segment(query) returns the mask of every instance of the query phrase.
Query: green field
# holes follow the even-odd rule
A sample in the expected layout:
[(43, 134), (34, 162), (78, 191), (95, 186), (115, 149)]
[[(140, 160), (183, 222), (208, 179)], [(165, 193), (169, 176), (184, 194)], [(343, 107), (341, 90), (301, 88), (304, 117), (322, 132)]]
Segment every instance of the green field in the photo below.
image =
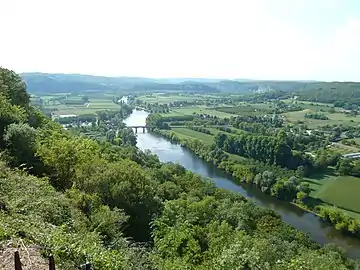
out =
[[(82, 95), (75, 96), (71, 96), (67, 93), (58, 94), (43, 96), (39, 97), (44, 101), (43, 105), (45, 109), (49, 109), (53, 110), (54, 115), (58, 116), (65, 115), (72, 115), (93, 114), (98, 111), (105, 110), (116, 110), (120, 107), (112, 101), (113, 96), (109, 95), (110, 94), (89, 93), (89, 102), (85, 104), (82, 99)], [(58, 99), (61, 98), (61, 100)]]
[(194, 113), (201, 114), (206, 114), (216, 116), (220, 118), (227, 118), (234, 117), (234, 114), (223, 112), (218, 111), (211, 108), (201, 107), (187, 107), (189, 108), (185, 108), (177, 109), (178, 112), (190, 115)]
[(360, 144), (360, 138), (354, 138), (351, 140), (353, 140), (358, 144)]
[(206, 134), (196, 131), (186, 128), (173, 128), (172, 130), (181, 138), (194, 139), (198, 139), (202, 141), (207, 144), (212, 144), (214, 141), (214, 137), (211, 135)]
[[(214, 136), (195, 131), (192, 130), (187, 128), (172, 128), (172, 131), (176, 133), (179, 138), (184, 139), (197, 139), (202, 141), (206, 144), (210, 145), (214, 143)], [(247, 158), (236, 155), (227, 153), (230, 159), (238, 162), (242, 162), (246, 160), (246, 159)], [(212, 131), (220, 131), (214, 128), (206, 128)]]
[(219, 107), (215, 108), (216, 111), (233, 114), (236, 115), (257, 115), (259, 116), (272, 113), (273, 112), (269, 109), (267, 104), (253, 104), (256, 105), (264, 105), (262, 106), (256, 106), (256, 107), (252, 105), (243, 105), (231, 107)]
[(312, 178), (304, 178), (309, 183), (312, 190), (310, 196), (316, 199), (320, 199), (323, 203), (331, 205), (336, 206), (345, 210), (349, 214), (356, 217), (360, 215), (360, 198), (359, 194), (360, 188), (360, 179), (352, 176), (337, 176), (330, 173), (330, 174), (311, 177)]
[(190, 101), (203, 100), (204, 98), (209, 99), (214, 99), (219, 98), (213, 95), (200, 95), (196, 94), (192, 95), (180, 94), (148, 94), (150, 95), (142, 96), (138, 97), (138, 99), (148, 103), (152, 103), (167, 104), (171, 103), (175, 101)]
[(206, 127), (207, 131), (208, 130), (215, 136), (219, 133), (225, 133), (229, 135), (231, 134), (229, 133), (227, 133), (220, 130), (214, 127)]
[(360, 179), (355, 177), (349, 176), (339, 176), (332, 183), (327, 185), (327, 187), (323, 189), (318, 193), (318, 197), (326, 203), (338, 206), (338, 207), (343, 208), (347, 210), (355, 212), (360, 213), (360, 198), (359, 194), (360, 188)]
[(236, 133), (240, 134), (242, 133), (246, 133), (246, 131), (232, 127), (229, 129), (231, 129), (233, 133), (229, 133), (218, 129), (214, 127), (206, 127), (207, 131), (208, 129), (215, 137), (219, 132), (224, 133), (230, 135), (235, 135)]
[(222, 107), (218, 107), (212, 108), (214, 107), (198, 106), (192, 106), (180, 108), (172, 109), (170, 113), (162, 114), (164, 116), (191, 115), (195, 113), (196, 114), (206, 114), (216, 116), (220, 118), (226, 118), (235, 117), (238, 115), (263, 115), (271, 112), (271, 105), (267, 104), (252, 104), (250, 105), (241, 105), (234, 107), (226, 106)]
[(174, 109), (169, 112), (171, 113), (166, 113), (161, 115), (164, 116), (173, 116), (186, 115), (201, 114), (206, 114), (216, 116), (220, 118), (228, 118), (236, 116), (233, 114), (222, 112), (215, 110), (211, 108), (203, 107), (197, 106), (199, 107), (187, 107)]
[[(298, 106), (302, 107), (304, 109), (309, 109), (315, 112), (319, 112), (322, 111), (326, 112), (330, 110), (333, 106), (333, 104), (327, 103), (314, 102), (304, 101), (296, 101), (288, 99), (284, 99), (286, 100), (281, 100), (286, 103), (291, 103)], [(339, 108), (335, 108), (335, 110), (339, 110)]]
[(110, 101), (111, 102), (105, 103), (91, 103), (87, 106), (81, 105), (62, 105), (64, 104), (49, 107), (49, 108), (53, 108), (55, 109), (54, 113), (55, 115), (59, 115), (76, 114), (74, 115), (89, 114), (96, 113), (97, 111), (106, 110), (114, 110), (119, 109), (119, 106), (115, 104)]
[(330, 148), (337, 153), (342, 154), (342, 155), (345, 154), (357, 152), (360, 152), (360, 149), (355, 146), (350, 146), (340, 143), (332, 143), (332, 146), (331, 144)]
[(320, 126), (337, 124), (350, 125), (356, 125), (360, 124), (360, 116), (356, 117), (352, 116), (347, 116), (346, 114), (342, 113), (332, 113), (324, 112), (322, 113), (330, 119), (326, 120), (322, 120), (305, 118), (305, 114), (307, 113), (314, 112), (313, 110), (307, 109), (302, 111), (297, 111), (284, 113), (282, 114), (288, 122), (294, 122), (301, 121), (306, 124), (307, 124), (309, 128), (315, 128)]

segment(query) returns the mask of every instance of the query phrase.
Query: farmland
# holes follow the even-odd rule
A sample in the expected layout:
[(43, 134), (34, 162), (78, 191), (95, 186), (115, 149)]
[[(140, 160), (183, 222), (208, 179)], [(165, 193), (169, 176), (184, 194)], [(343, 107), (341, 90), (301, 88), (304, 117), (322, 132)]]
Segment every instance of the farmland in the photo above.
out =
[(219, 117), (220, 118), (228, 118), (234, 116), (234, 114), (218, 111), (212, 108), (208, 108), (204, 106), (196, 106), (198, 107), (192, 106), (188, 106), (190, 107), (178, 108), (172, 109), (169, 113), (161, 114), (164, 116), (172, 116), (185, 115), (202, 114), (206, 114)]
[(359, 125), (360, 123), (360, 117), (353, 116), (349, 116), (343, 113), (332, 113), (324, 112), (323, 114), (329, 118), (328, 120), (308, 119), (304, 118), (306, 113), (315, 112), (309, 109), (304, 109), (306, 110), (299, 111), (289, 112), (282, 114), (288, 122), (292, 123), (296, 123), (301, 122), (306, 124), (310, 129), (312, 128), (316, 128), (321, 126), (337, 124), (350, 125)]
[(333, 182), (320, 192), (319, 191), (318, 197), (322, 199), (326, 203), (340, 207), (353, 212), (360, 213), (360, 198), (359, 194), (360, 186), (360, 179), (350, 176), (338, 176)]
[(183, 138), (198, 139), (202, 141), (207, 144), (212, 144), (214, 141), (214, 137), (210, 135), (199, 132), (186, 128), (173, 128), (173, 131), (179, 135)]
[(311, 189), (312, 187), (311, 197), (321, 200), (323, 203), (338, 207), (346, 210), (348, 214), (356, 217), (360, 217), (360, 196), (357, 195), (360, 189), (360, 179), (352, 176), (338, 176), (331, 173), (317, 177), (317, 176), (305, 179), (310, 183)]
[(271, 111), (268, 106), (259, 107), (260, 104), (248, 104), (246, 105), (241, 105), (234, 107), (218, 107), (214, 108), (214, 110), (230, 114), (241, 115), (247, 115), (245, 114), (254, 115), (259, 115), (270, 114), (272, 113), (272, 109)]
[(169, 94), (160, 93), (156, 94), (149, 94), (140, 96), (139, 99), (140, 100), (144, 102), (153, 103), (165, 104), (174, 102), (175, 101), (193, 101), (202, 100), (205, 98), (213, 99), (217, 99), (218, 97), (213, 95), (209, 95), (201, 94), (203, 95), (197, 94), (180, 94), (182, 93), (175, 94), (173, 93)]
[[(138, 96), (139, 101), (154, 105), (159, 104), (163, 105), (165, 104), (169, 105), (177, 102), (184, 103), (180, 106), (172, 106), (169, 111), (162, 114), (174, 116), (179, 115), (206, 114), (215, 116), (221, 118), (228, 118), (240, 115), (253, 115), (257, 116), (272, 115), (278, 107), (277, 102), (269, 102), (253, 103), (241, 101), (235, 102), (231, 105), (222, 103), (220, 96), (193, 94), (195, 95), (183, 94), (152, 94), (144, 96)], [(360, 117), (349, 113), (349, 111), (341, 108), (334, 108), (332, 104), (326, 103), (286, 100), (282, 100), (283, 105), (281, 111), (277, 114), (281, 117), (288, 123), (293, 124), (306, 124), (309, 129), (313, 129), (328, 125), (348, 125), (355, 126), (360, 124)], [(328, 119), (324, 120), (304, 117), (306, 114), (320, 114)], [(286, 106), (296, 106), (300, 109), (287, 111)], [(207, 105), (200, 103), (209, 103)]]
[(56, 93), (52, 95), (40, 96), (33, 96), (32, 99), (35, 103), (41, 104), (44, 109), (52, 112), (54, 116), (71, 115), (75, 115), (94, 114), (98, 111), (105, 110), (115, 110), (119, 109), (119, 105), (113, 102), (114, 96), (104, 94), (94, 93), (86, 93), (86, 95), (76, 95), (68, 93)]

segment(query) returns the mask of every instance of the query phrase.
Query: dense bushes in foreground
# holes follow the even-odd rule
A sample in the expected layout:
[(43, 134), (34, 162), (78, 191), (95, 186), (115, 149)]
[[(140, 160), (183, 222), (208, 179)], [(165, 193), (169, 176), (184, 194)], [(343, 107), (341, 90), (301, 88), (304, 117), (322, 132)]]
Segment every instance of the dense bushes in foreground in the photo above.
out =
[[(103, 142), (98, 143), (90, 139), (66, 132), (57, 124), (39, 114), (34, 114), (26, 99), (26, 92), (22, 84), (13, 84), (13, 78), (18, 79), (17, 75), (5, 69), (0, 69), (0, 122), (2, 159), (9, 163), (0, 162), (0, 242), (17, 244), (21, 240), (27, 245), (32, 243), (41, 246), (44, 254), (53, 253), (60, 269), (72, 269), (86, 261), (92, 262), (95, 269), (291, 269), (357, 269), (357, 263), (349, 259), (340, 251), (332, 247), (320, 248), (304, 234), (283, 223), (278, 215), (272, 211), (258, 207), (238, 194), (215, 188), (213, 184), (175, 164), (162, 164), (155, 156), (140, 151), (132, 146), (118, 146)], [(31, 142), (27, 148), (21, 148), (27, 141)], [(17, 139), (24, 144), (16, 144)], [(1, 80), (4, 76), (10, 80)], [(15, 169), (19, 166), (24, 169)]]

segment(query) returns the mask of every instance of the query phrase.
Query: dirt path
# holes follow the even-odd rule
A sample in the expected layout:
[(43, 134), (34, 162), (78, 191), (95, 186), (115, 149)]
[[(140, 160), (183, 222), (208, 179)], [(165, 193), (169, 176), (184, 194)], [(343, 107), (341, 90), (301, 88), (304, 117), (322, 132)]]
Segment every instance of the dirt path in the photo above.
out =
[(32, 246), (26, 247), (22, 245), (20, 248), (14, 248), (11, 243), (7, 243), (9, 244), (4, 244), (0, 245), (0, 270), (15, 270), (14, 259), (14, 254), (17, 249), (19, 252), (23, 270), (48, 270), (49, 268), (48, 260), (42, 256), (38, 247)]

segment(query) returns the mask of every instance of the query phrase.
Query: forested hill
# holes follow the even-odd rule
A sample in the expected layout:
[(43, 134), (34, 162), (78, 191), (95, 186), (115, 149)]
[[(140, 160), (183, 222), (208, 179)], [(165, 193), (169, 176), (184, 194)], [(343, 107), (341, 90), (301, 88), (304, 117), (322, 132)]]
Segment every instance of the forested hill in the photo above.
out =
[(360, 105), (360, 83), (356, 82), (330, 82), (326, 83), (314, 83), (305, 85), (301, 90), (296, 92), (295, 94), (298, 95), (301, 100), (315, 101), (328, 103), (332, 103), (339, 102), (343, 105), (344, 103), (348, 103)]

